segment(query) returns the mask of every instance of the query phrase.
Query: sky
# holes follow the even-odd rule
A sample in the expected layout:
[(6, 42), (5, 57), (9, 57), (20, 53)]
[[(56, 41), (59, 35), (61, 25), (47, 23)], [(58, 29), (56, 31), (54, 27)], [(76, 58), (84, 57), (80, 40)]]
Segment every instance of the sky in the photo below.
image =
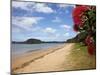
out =
[(66, 40), (76, 36), (77, 33), (74, 31), (73, 30), (73, 25), (72, 12), (75, 6), (75, 5), (62, 4), (48, 3), (29, 2), (13, 1), (12, 2), (12, 41), (24, 41), (31, 38), (43, 40), (41, 41), (66, 41)]

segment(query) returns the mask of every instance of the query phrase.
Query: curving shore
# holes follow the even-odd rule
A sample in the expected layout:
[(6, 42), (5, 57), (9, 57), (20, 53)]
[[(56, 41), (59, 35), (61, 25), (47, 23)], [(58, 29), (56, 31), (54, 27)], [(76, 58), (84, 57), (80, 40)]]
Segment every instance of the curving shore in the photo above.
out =
[[(66, 44), (63, 45), (59, 46), (56, 46), (58, 47), (49, 48), (45, 50), (32, 51), (28, 52), (23, 55), (19, 57), (13, 57), (12, 60), (12, 72), (16, 73), (16, 72), (20, 73), (24, 72), (22, 73), (26, 72), (25, 68), (29, 66), (31, 65), (29, 64), (33, 63), (34, 64), (32, 65), (37, 65), (35, 63), (32, 62), (34, 62), (40, 59), (43, 59), (44, 57), (57, 51), (65, 47)], [(48, 63), (48, 64), (50, 63), (46, 62), (44, 63)], [(34, 71), (36, 72), (35, 69)], [(43, 65), (42, 63), (41, 65)], [(48, 62), (48, 59), (47, 60)], [(43, 60), (41, 60), (41, 61), (42, 61)], [(37, 67), (38, 67), (39, 66), (37, 66)], [(36, 67), (34, 67), (34, 68), (35, 68)], [(23, 70), (25, 71), (22, 71)], [(31, 71), (31, 70), (30, 69), (30, 71)], [(33, 70), (32, 71), (33, 73)], [(40, 71), (41, 71), (41, 70), (40, 69)]]
[[(59, 71), (68, 70), (72, 70), (77, 69), (77, 64), (78, 63), (82, 63), (80, 61), (84, 59), (80, 59), (78, 62), (76, 60), (74, 63), (69, 57), (71, 56), (69, 56), (74, 46), (74, 43), (68, 43), (70, 44), (66, 44), (59, 46), (55, 47), (46, 49), (47, 50), (41, 50), (28, 52), (25, 54), (21, 56), (16, 58), (12, 58), (12, 73), (27, 73), (42, 72)], [(95, 68), (95, 64), (93, 62), (93, 66), (90, 65), (90, 67), (87, 67), (86, 64), (87, 66), (90, 62), (87, 64), (87, 63), (85, 64), (84, 62), (84, 64), (86, 67), (82, 67), (78, 69), (84, 69)], [(91, 58), (89, 57), (85, 57), (89, 59)], [(95, 60), (93, 57), (93, 61)], [(77, 63), (75, 65), (75, 62), (77, 62)]]

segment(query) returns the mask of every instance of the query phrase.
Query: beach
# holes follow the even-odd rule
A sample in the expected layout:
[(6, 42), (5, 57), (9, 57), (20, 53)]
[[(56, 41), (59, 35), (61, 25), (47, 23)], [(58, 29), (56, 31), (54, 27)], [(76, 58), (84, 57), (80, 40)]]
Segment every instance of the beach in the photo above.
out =
[[(83, 67), (78, 67), (81, 65), (79, 64), (84, 62), (85, 61), (81, 62), (80, 63), (80, 60), (84, 60), (83, 59), (79, 59), (79, 61), (76, 61), (75, 60), (76, 63), (73, 62), (70, 57), (71, 52), (75, 44), (74, 43), (70, 43), (68, 44), (64, 44), (60, 46), (49, 48), (45, 50), (31, 51), (26, 53), (19, 57), (13, 57), (12, 60), (12, 73), (29, 73), (40, 72), (44, 72), (59, 71), (69, 70), (80, 69), (94, 69), (95, 67), (95, 57), (93, 56), (92, 58), (89, 56), (88, 55), (81, 58), (85, 58), (85, 60), (91, 59), (90, 60), (90, 61), (85, 64), (85, 62), (83, 65)], [(87, 66), (88, 65), (90, 66)]]

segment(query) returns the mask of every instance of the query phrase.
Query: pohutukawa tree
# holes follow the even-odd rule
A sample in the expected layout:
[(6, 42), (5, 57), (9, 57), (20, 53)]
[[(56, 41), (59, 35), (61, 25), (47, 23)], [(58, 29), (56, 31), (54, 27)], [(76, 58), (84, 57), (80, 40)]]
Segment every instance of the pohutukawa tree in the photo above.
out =
[(88, 34), (87, 35), (85, 39), (85, 44), (87, 45), (88, 53), (91, 55), (95, 54), (96, 46), (96, 7), (94, 6), (80, 5), (76, 5), (76, 6), (73, 11), (72, 16), (73, 16), (74, 26), (73, 27), (74, 31), (82, 33), (80, 32), (84, 32)]

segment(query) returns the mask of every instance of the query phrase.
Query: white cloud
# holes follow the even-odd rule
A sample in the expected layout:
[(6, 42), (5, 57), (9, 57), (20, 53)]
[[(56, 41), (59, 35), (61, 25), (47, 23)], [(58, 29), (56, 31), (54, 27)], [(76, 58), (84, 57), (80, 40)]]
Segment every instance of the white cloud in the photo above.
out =
[(68, 29), (72, 28), (68, 25), (61, 25), (60, 27)]
[(65, 33), (64, 36), (69, 36), (70, 34), (69, 33)]
[(51, 21), (53, 22), (61, 22), (61, 19), (57, 17), (54, 17), (56, 18)]
[(65, 8), (69, 5), (63, 4), (59, 4), (59, 7), (61, 8)]
[(39, 20), (43, 19), (43, 17), (12, 17), (12, 23), (14, 24), (26, 26), (32, 26), (32, 24), (37, 24)]
[(20, 33), (22, 31), (18, 28), (13, 27), (12, 30), (13, 33)]
[(59, 7), (59, 14), (63, 14), (65, 12), (67, 15), (69, 12), (68, 7), (75, 7), (75, 5), (63, 4), (58, 4), (57, 7)]
[(65, 4), (59, 4), (58, 6), (61, 8), (73, 7), (75, 7), (75, 5), (71, 5)]
[(28, 7), (34, 5), (34, 2), (23, 2), (19, 1), (21, 2), (13, 1), (12, 3), (12, 7), (19, 8), (26, 10), (29, 10)]
[(55, 11), (53, 9), (49, 7), (45, 4), (41, 3), (37, 3), (36, 5), (35, 3), (34, 9), (38, 12), (49, 13), (53, 13)]
[(42, 17), (12, 17), (12, 25), (13, 25), (23, 28), (27, 30), (31, 30), (29, 29), (33, 26), (31, 25), (36, 25), (38, 22), (39, 21), (43, 19)]
[(43, 31), (47, 33), (55, 33), (56, 31), (57, 30), (50, 27), (48, 27), (43, 30)]
[(30, 2), (14, 2), (13, 1), (12, 6), (16, 8), (20, 8), (30, 12), (36, 12), (47, 13), (51, 13), (55, 12), (53, 9), (46, 4), (42, 3), (38, 3)]

